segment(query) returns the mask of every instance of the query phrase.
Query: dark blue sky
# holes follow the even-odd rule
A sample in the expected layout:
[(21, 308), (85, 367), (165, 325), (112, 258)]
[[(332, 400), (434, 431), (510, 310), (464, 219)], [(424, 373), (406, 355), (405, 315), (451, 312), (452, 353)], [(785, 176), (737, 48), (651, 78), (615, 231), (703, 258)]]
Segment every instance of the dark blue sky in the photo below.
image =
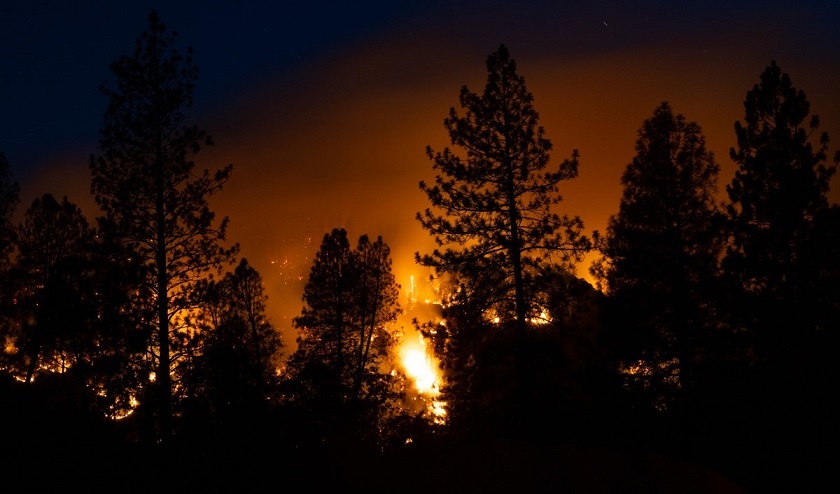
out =
[(2, 59), (0, 107), (5, 118), (0, 121), (0, 145), (18, 175), (41, 164), (52, 154), (81, 144), (94, 142), (105, 101), (96, 88), (109, 76), (108, 63), (131, 50), (138, 34), (146, 27), (146, 16), (151, 9), (156, 9), (170, 28), (179, 32), (181, 41), (196, 48), (196, 60), (201, 69), (201, 80), (197, 90), (198, 109), (207, 109), (224, 102), (257, 81), (288, 75), (301, 66), (373, 34), (421, 8), (415, 1), (383, 2), (290, 2), (286, 1), (128, 2), (101, 0), (62, 1), (58, 0), (9, 0), (0, 4), (0, 42)]
[[(529, 53), (556, 51), (559, 46), (544, 42), (557, 39), (551, 31), (575, 33), (562, 41), (579, 52), (598, 53), (633, 44), (667, 42), (668, 34), (702, 37), (706, 25), (729, 17), (745, 28), (764, 12), (777, 11), (783, 21), (786, 11), (794, 10), (807, 19), (810, 33), (787, 50), (804, 50), (803, 58), (825, 52), (820, 63), (837, 64), (839, 14), (838, 1), (790, 1), (632, 2), (631, 8), (616, 1), (597, 1), (567, 6), (563, 2), (387, 1), (325, 2), (254, 1), (150, 2), (27, 0), (7, 0), (0, 4), (1, 88), (0, 146), (18, 175), (45, 163), (49, 156), (69, 148), (94, 145), (105, 101), (96, 88), (109, 76), (108, 63), (131, 50), (138, 35), (146, 26), (146, 14), (155, 7), (167, 25), (181, 34), (181, 41), (194, 47), (201, 75), (196, 98), (198, 111), (211, 111), (260, 81), (293, 76), (296, 69), (378, 36), (393, 36), (399, 30), (433, 33), (468, 46), (486, 39), (516, 38), (528, 44)], [(602, 22), (623, 36), (579, 36), (581, 24)], [(457, 26), (457, 32), (434, 31), (434, 24)], [(791, 19), (790, 30), (802, 29), (801, 19)], [(780, 41), (797, 33), (779, 32)]]
[(108, 64), (119, 56), (130, 53), (139, 34), (146, 28), (149, 10), (156, 9), (168, 27), (178, 32), (183, 46), (192, 45), (201, 73), (196, 96), (198, 109), (207, 109), (224, 102), (257, 81), (272, 77), (283, 77), (317, 57), (324, 57), (411, 15), (419, 8), (418, 2), (293, 2), (281, 1), (125, 2), (101, 0), (61, 1), (55, 0), (6, 0), (0, 4), (0, 68), (0, 105), (3, 117), (0, 121), (0, 145), (17, 175), (43, 163), (50, 155), (72, 147), (95, 142), (106, 102), (97, 87), (110, 76)]

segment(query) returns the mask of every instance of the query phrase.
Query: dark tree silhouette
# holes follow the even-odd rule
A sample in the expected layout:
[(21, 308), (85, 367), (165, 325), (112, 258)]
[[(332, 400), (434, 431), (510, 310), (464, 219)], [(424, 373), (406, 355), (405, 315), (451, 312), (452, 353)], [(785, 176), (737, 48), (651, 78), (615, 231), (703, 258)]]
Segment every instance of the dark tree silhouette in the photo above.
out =
[(279, 331), (271, 323), (266, 314), (266, 297), (261, 276), (243, 257), (233, 272), (228, 273), (219, 281), (209, 280), (199, 291), (203, 300), (202, 319), (198, 326), (205, 335), (200, 353), (188, 372), (192, 377), (186, 380), (195, 385), (185, 391), (193, 399), (199, 396), (206, 400), (205, 406), (211, 412), (218, 407), (242, 406), (241, 400), (236, 399), (236, 394), (247, 393), (253, 397), (252, 404), (275, 398), (277, 369), (281, 362), (283, 345)]
[(427, 154), (438, 174), (433, 186), (420, 181), (420, 188), (428, 197), (433, 207), (417, 214), (418, 220), (444, 250), (435, 249), (431, 254), (416, 254), (417, 263), (434, 268), (438, 274), (449, 273), (460, 275), (478, 285), (494, 285), (497, 293), (491, 300), (496, 313), (502, 321), (515, 321), (518, 328), (524, 330), (528, 318), (537, 316), (540, 311), (533, 303), (529, 276), (548, 260), (557, 259), (569, 268), (590, 249), (590, 241), (582, 235), (583, 225), (579, 217), (560, 216), (551, 209), (562, 200), (557, 188), (562, 181), (575, 178), (578, 172), (577, 151), (561, 163), (556, 171), (547, 171), (552, 145), (538, 124), (539, 116), (532, 105), (533, 99), (506, 48), (503, 44), (487, 61), (487, 82), (483, 95), (474, 94), (464, 85), (459, 100), (465, 115), (459, 116), (453, 107), (444, 122), (452, 144), (466, 150), (465, 158), (453, 153), (448, 147), (437, 153), (427, 146)]
[(196, 355), (180, 367), (184, 414), (178, 435), (180, 447), (192, 458), (201, 458), (196, 468), (246, 463), (262, 456), (264, 447), (278, 447), (277, 438), (269, 432), (277, 426), (272, 424), (274, 407), (279, 401), (279, 379), (277, 370), (281, 365), (283, 343), (279, 331), (270, 322), (265, 312), (267, 299), (261, 275), (243, 257), (233, 272), (229, 272), (219, 281), (209, 280), (200, 289), (203, 301), (198, 329), (204, 336), (201, 347), (196, 349)]
[(3, 276), (4, 292), (0, 335), (6, 343), (5, 351), (0, 353), (0, 366), (7, 375), (23, 382), (36, 394), (40, 385), (58, 390), (61, 396), (52, 397), (62, 402), (61, 414), (93, 414), (97, 419), (123, 417), (132, 407), (131, 402), (138, 396), (140, 372), (136, 365), (137, 357), (145, 354), (142, 332), (131, 298), (141, 296), (136, 290), (137, 266), (120, 262), (118, 246), (104, 242), (91, 227), (79, 208), (65, 197), (59, 202), (49, 193), (34, 199), (14, 233), (16, 241), (14, 262)]
[[(747, 361), (753, 392), (745, 410), (751, 413), (748, 432), (758, 446), (753, 454), (762, 462), (760, 470), (777, 472), (771, 477), (759, 477), (757, 489), (808, 490), (801, 479), (820, 479), (831, 468), (819, 453), (840, 438), (836, 423), (838, 386), (833, 376), (838, 372), (837, 358), (829, 349), (838, 344), (836, 301), (840, 279), (831, 267), (836, 265), (836, 238), (837, 206), (829, 205), (828, 190), (838, 162), (827, 163), (828, 134), (819, 132), (819, 117), (810, 114), (810, 104), (804, 92), (794, 86), (790, 77), (773, 60), (760, 75), (760, 79), (746, 95), (744, 120), (735, 123), (737, 146), (729, 152), (738, 169), (727, 188), (730, 241), (723, 264), (726, 279), (731, 283), (729, 311), (734, 327), (748, 336), (751, 342)], [(792, 477), (787, 471), (802, 473)]]
[(12, 330), (15, 323), (10, 316), (13, 309), (14, 299), (12, 295), (13, 287), (9, 282), (8, 271), (12, 261), (11, 256), (15, 246), (16, 229), (12, 218), (19, 201), (19, 186), (14, 180), (7, 160), (4, 153), (0, 152), (0, 332), (7, 332)]
[[(421, 180), (419, 185), (433, 206), (417, 214), (417, 220), (433, 237), (438, 247), (431, 253), (415, 255), (417, 263), (433, 268), (437, 277), (447, 277), (454, 287), (446, 316), (448, 326), (444, 332), (431, 328), (425, 333), (438, 339), (448, 337), (447, 354), (441, 355), (446, 366), (451, 413), (460, 405), (490, 414), (488, 399), (494, 403), (492, 409), (521, 410), (520, 419), (500, 418), (524, 427), (534, 393), (526, 331), (531, 322), (541, 322), (551, 309), (541, 305), (544, 273), (557, 266), (570, 271), (591, 247), (590, 240), (582, 234), (583, 224), (578, 216), (559, 215), (554, 208), (563, 200), (558, 191), (561, 183), (578, 175), (578, 151), (558, 165), (555, 171), (548, 170), (552, 145), (541, 126), (533, 99), (504, 44), (486, 59), (487, 79), (483, 95), (474, 94), (465, 85), (460, 91), (461, 116), (453, 106), (444, 122), (453, 146), (463, 149), (459, 155), (447, 147), (437, 153), (427, 146), (427, 154), (437, 173), (433, 186)], [(480, 356), (488, 373), (490, 396), (479, 391)], [(513, 328), (514, 339), (503, 333), (503, 328)], [(474, 400), (476, 407), (467, 407), (467, 400)]]
[(267, 295), (265, 295), (262, 277), (243, 257), (232, 274), (228, 274), (221, 282), (223, 291), (228, 294), (229, 311), (225, 316), (232, 321), (240, 321), (235, 324), (246, 327), (246, 334), (241, 336), (249, 343), (243, 350), (247, 349), (255, 366), (253, 381), (257, 390), (263, 393), (276, 376), (276, 369), (282, 354), (283, 343), (279, 331), (269, 322), (266, 312)]
[[(15, 236), (15, 229), (12, 217), (19, 201), (19, 186), (14, 180), (7, 160), (4, 153), (0, 152), (0, 274), (8, 267), (9, 257), (13, 248)], [(0, 293), (3, 293), (2, 286), (0, 286)]]
[(639, 389), (652, 390), (658, 407), (674, 405), (669, 401), (679, 389), (685, 394), (694, 386), (694, 370), (702, 355), (703, 342), (712, 329), (715, 310), (713, 303), (718, 260), (723, 248), (722, 215), (715, 202), (719, 169), (712, 153), (705, 148), (705, 139), (699, 125), (673, 113), (669, 104), (663, 101), (639, 129), (635, 156), (622, 175), (623, 192), (618, 213), (609, 219), (606, 235), (596, 243), (601, 255), (590, 270), (611, 299), (610, 312), (617, 317), (613, 349), (621, 365), (634, 371), (627, 379)]
[(17, 234), (18, 256), (11, 273), (16, 288), (14, 310), (16, 322), (10, 335), (17, 350), (9, 355), (18, 365), (18, 375), (28, 383), (43, 372), (63, 373), (87, 358), (87, 350), (93, 339), (89, 329), (96, 314), (93, 288), (90, 283), (92, 267), (90, 263), (93, 233), (80, 209), (65, 197), (60, 203), (49, 193), (34, 200), (26, 212)]
[(154, 368), (160, 440), (166, 441), (171, 431), (172, 397), (171, 373), (179, 355), (190, 342), (178, 332), (184, 322), (183, 311), (191, 308), (192, 293), (197, 282), (234, 259), (239, 245), (227, 247), (224, 243), (228, 218), (217, 221), (207, 199), (220, 190), (230, 177), (232, 164), (212, 173), (207, 170), (197, 173), (189, 156), (213, 142), (206, 132), (187, 122), (199, 69), (193, 64), (190, 49), (183, 53), (175, 47), (176, 33), (169, 33), (155, 11), (149, 15), (149, 27), (138, 39), (134, 53), (117, 59), (110, 67), (117, 81), (101, 87), (109, 102), (100, 135), (100, 155), (91, 158), (92, 190), (105, 217), (100, 218), (102, 233), (131, 247), (131, 255), (141, 259), (146, 269), (144, 283), (154, 307), (147, 320), (156, 328), (150, 343), (149, 365)]
[(87, 359), (82, 370), (77, 363), (76, 371), (83, 371), (87, 387), (95, 393), (95, 408), (103, 415), (112, 419), (123, 418), (133, 413), (138, 399), (142, 401), (146, 400), (149, 371), (147, 359), (149, 341), (153, 329), (147, 314), (151, 290), (141, 284), (147, 272), (141, 259), (133, 255), (130, 246), (117, 243), (117, 239), (108, 238), (97, 232), (90, 259), (89, 282), (94, 290), (92, 301), (96, 308), (95, 318), (91, 320), (89, 330), (92, 344), (87, 347)]
[(358, 277), (354, 303), (355, 323), (354, 333), (358, 339), (354, 344), (356, 354), (353, 358), (356, 368), (353, 378), (353, 396), (359, 396), (365, 384), (367, 374), (371, 371), (371, 364), (377, 365), (387, 353), (392, 339), (387, 327), (397, 319), (401, 311), (398, 300), (399, 288), (392, 273), (390, 249), (381, 236), (372, 242), (367, 235), (362, 235), (358, 240), (355, 252)]
[(139, 332), (129, 302), (133, 284), (123, 266), (116, 262), (113, 249), (97, 239), (80, 209), (65, 197), (60, 203), (50, 194), (45, 194), (32, 202), (18, 228), (16, 261), (8, 274), (15, 301), (8, 309), (9, 324), (4, 335), (16, 350), (3, 353), (7, 372), (25, 382), (51, 380), (64, 396), (73, 398), (63, 404), (76, 408), (65, 412), (95, 413), (97, 417), (119, 417), (131, 409), (130, 403), (137, 393), (138, 371), (130, 372), (133, 360), (144, 350), (130, 338)]
[(297, 405), (309, 411), (309, 422), (318, 434), (328, 434), (327, 442), (342, 438), (333, 434), (350, 435), (349, 439), (374, 443), (379, 439), (381, 423), (394, 415), (397, 398), (394, 379), (385, 368), (394, 341), (389, 328), (400, 312), (397, 296), (399, 288), (391, 272), (390, 250), (381, 237), (372, 243), (366, 234), (361, 236), (355, 249), (351, 250), (346, 230), (336, 227), (325, 236), (315, 257), (303, 295), (304, 306), (300, 315), (293, 320), (294, 326), (299, 329), (298, 348), (291, 357), (288, 366), (286, 389)]
[(773, 60), (761, 75), (759, 82), (746, 94), (744, 122), (735, 122), (737, 145), (729, 154), (738, 167), (735, 176), (726, 189), (731, 202), (727, 208), (731, 226), (731, 241), (725, 261), (726, 271), (733, 276), (743, 295), (739, 300), (740, 325), (756, 333), (759, 359), (775, 358), (787, 353), (790, 341), (814, 330), (813, 324), (806, 322), (807, 314), (802, 311), (807, 282), (812, 277), (807, 271), (807, 248), (816, 217), (827, 208), (829, 183), (838, 163), (826, 164), (828, 134), (822, 133), (814, 143), (820, 120), (815, 114), (809, 117), (810, 105), (803, 91), (794, 87), (790, 78)]
[(300, 330), (298, 349), (292, 357), (293, 362), (300, 360), (302, 366), (318, 365), (324, 367), (326, 381), (319, 383), (321, 394), (334, 411), (342, 400), (342, 386), (349, 377), (348, 369), (354, 368), (348, 365), (350, 347), (352, 293), (357, 275), (354, 271), (355, 265), (351, 258), (352, 253), (346, 230), (337, 228), (324, 236), (313, 262), (308, 281), (304, 288), (303, 299), (304, 305), (299, 316), (293, 320), (293, 326)]

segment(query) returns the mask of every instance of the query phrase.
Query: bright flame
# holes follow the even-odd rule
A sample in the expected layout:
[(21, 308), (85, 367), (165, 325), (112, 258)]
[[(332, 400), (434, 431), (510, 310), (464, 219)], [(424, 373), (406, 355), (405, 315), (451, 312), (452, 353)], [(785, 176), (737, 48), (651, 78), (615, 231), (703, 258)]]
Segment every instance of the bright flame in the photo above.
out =
[(548, 324), (552, 319), (546, 309), (542, 309), (538, 317), (529, 318), (529, 322), (533, 324), (540, 325)]
[(484, 312), (484, 316), (486, 320), (494, 324), (498, 324), (501, 322), (501, 318), (493, 308), (489, 308), (491, 309), (488, 309)]
[(408, 301), (409, 305), (416, 303), (415, 281), (413, 275), (410, 276), (410, 277), (408, 297)]
[(428, 348), (423, 335), (418, 331), (410, 329), (418, 319), (428, 323), (436, 320), (443, 327), (440, 302), (432, 303), (428, 301), (422, 304), (417, 301), (438, 292), (431, 283), (418, 285), (413, 274), (408, 279), (407, 310), (402, 314), (403, 322), (396, 354), (398, 369), (392, 370), (402, 372), (413, 385), (413, 390), (407, 392), (405, 406), (414, 412), (423, 411), (427, 419), (436, 424), (446, 423), (446, 403), (437, 399), (441, 395), (442, 375), (439, 363), (432, 350)]
[(425, 341), (422, 336), (418, 334), (416, 339), (407, 340), (403, 344), (400, 351), (400, 359), (406, 375), (414, 382), (414, 386), (418, 393), (417, 397), (424, 406), (432, 422), (439, 425), (446, 423), (446, 402), (436, 399), (440, 394), (440, 372), (436, 365), (434, 358), (427, 351)]
[(406, 347), (402, 351), (402, 362), (407, 374), (414, 380), (415, 386), (419, 392), (428, 394), (436, 391), (436, 386), (437, 376), (432, 366), (431, 360), (423, 349)]
[(119, 421), (117, 420), (122, 420), (132, 415), (140, 403), (136, 398), (132, 395), (129, 400), (129, 408), (127, 409), (117, 410), (113, 411), (113, 419)]

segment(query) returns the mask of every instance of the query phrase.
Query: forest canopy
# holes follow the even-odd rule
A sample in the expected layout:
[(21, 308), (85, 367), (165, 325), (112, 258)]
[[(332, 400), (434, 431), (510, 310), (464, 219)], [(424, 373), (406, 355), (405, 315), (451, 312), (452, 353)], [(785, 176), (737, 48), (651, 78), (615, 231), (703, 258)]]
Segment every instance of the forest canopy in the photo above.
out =
[[(231, 472), (253, 479), (284, 460), (291, 474), (316, 473), (313, 484), (380, 486), (418, 458), (450, 489), (483, 482), (452, 473), (471, 459), (487, 466), (487, 452), (501, 449), (516, 457), (507, 466), (543, 488), (557, 480), (551, 470), (524, 470), (559, 461), (566, 450), (644, 451), (694, 463), (728, 488), (761, 491), (780, 486), (793, 490), (825, 478), (831, 467), (819, 451), (838, 440), (837, 322), (840, 311), (840, 268), (837, 253), (840, 207), (828, 197), (839, 159), (803, 91), (773, 59), (745, 92), (743, 118), (733, 123), (735, 143), (728, 156), (737, 168), (731, 182), (720, 184), (720, 157), (708, 150), (702, 126), (664, 100), (638, 126), (633, 156), (621, 177), (622, 197), (605, 230), (586, 233), (581, 216), (563, 201), (563, 188), (591, 163), (575, 148), (558, 154), (539, 118), (540, 102), (525, 84), (533, 75), (503, 44), (487, 56), (483, 92), (462, 86), (442, 124), (450, 146), (425, 149), (434, 180), (417, 183), (428, 204), (415, 218), (437, 247), (415, 254), (416, 265), (431, 269), (432, 296), (422, 302), (394, 276), (391, 240), (376, 231), (353, 235), (341, 224), (325, 231), (311, 262), (293, 325), (299, 336), (291, 346), (269, 315), (264, 278), (229, 235), (230, 219), (210, 201), (236, 180), (236, 163), (214, 168), (202, 152), (216, 143), (192, 111), (199, 72), (191, 51), (153, 10), (132, 51), (115, 59), (100, 89), (106, 100), (97, 148), (90, 153), (91, 195), (100, 210), (91, 222), (76, 202), (46, 192), (22, 206), (19, 186), (0, 152), (0, 378), (7, 435), (2, 464), (27, 471), (49, 464), (69, 481), (104, 474), (127, 478), (183, 470), (189, 479), (212, 485)], [(420, 386), (402, 351), (413, 337), (434, 384)], [(586, 255), (597, 256), (588, 273), (595, 287), (577, 269)]]

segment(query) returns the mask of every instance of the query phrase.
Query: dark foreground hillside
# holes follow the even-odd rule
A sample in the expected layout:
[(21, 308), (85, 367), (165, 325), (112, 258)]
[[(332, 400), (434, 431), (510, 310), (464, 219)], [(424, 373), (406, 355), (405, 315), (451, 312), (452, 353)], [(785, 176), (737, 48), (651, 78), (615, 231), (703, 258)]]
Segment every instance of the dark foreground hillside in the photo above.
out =
[[(540, 492), (601, 493), (703, 493), (734, 494), (747, 492), (713, 471), (700, 465), (648, 452), (559, 444), (549, 448), (520, 443), (499, 442), (466, 444), (415, 452), (386, 459), (387, 471), (382, 487), (411, 492)], [(351, 472), (350, 477), (354, 483), (362, 484), (364, 475), (354, 476)]]
[[(385, 454), (353, 448), (331, 451), (303, 451), (285, 445), (278, 430), (252, 430), (249, 436), (233, 434), (223, 439), (201, 438), (182, 443), (168, 452), (144, 447), (127, 439), (120, 427), (77, 412), (51, 388), (49, 393), (35, 393), (39, 388), (3, 379), (0, 385), (0, 489), (24, 485), (33, 493), (59, 488), (81, 489), (87, 492), (148, 492), (162, 487), (195, 493), (209, 489), (248, 492), (297, 486), (309, 492), (326, 489), (357, 489), (369, 492), (521, 492), (715, 494), (768, 492), (775, 485), (805, 492), (831, 478), (824, 470), (830, 462), (804, 470), (792, 462), (788, 468), (785, 462), (760, 463), (758, 459), (778, 455), (775, 449), (759, 456), (759, 447), (734, 449), (732, 445), (719, 443), (720, 460), (703, 462), (626, 442), (613, 444), (545, 438), (539, 444), (506, 439), (466, 440), (438, 437)], [(825, 456), (789, 448), (790, 459), (806, 454), (808, 459)], [(714, 453), (704, 457), (715, 460)]]

